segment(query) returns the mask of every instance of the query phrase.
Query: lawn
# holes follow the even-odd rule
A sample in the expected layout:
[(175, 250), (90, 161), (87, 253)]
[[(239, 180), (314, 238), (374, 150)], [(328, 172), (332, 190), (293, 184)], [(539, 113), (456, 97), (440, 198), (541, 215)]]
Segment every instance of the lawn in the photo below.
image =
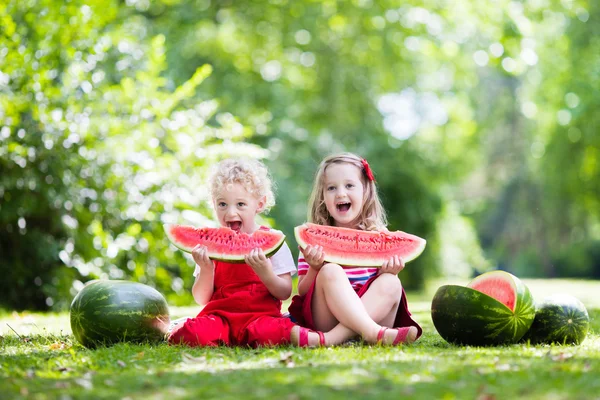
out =
[[(581, 346), (541, 346), (517, 345), (485, 348), (448, 345), (436, 332), (431, 321), (429, 309), (432, 295), (439, 282), (422, 293), (408, 294), (411, 310), (424, 329), (424, 336), (416, 344), (396, 348), (378, 347), (356, 344), (324, 349), (301, 349), (288, 347), (265, 349), (235, 349), (227, 348), (195, 349), (162, 345), (133, 345), (123, 344), (91, 351), (78, 345), (70, 333), (68, 313), (48, 314), (6, 313), (0, 316), (0, 398), (123, 398), (128, 399), (229, 398), (246, 399), (271, 398), (296, 399), (313, 398), (330, 399), (403, 397), (407, 398), (478, 399), (600, 399), (600, 282), (582, 281), (541, 281), (526, 281), (536, 298), (558, 291), (573, 294), (586, 303), (591, 319), (591, 331)], [(197, 311), (193, 308), (172, 308), (173, 317), (192, 315)]]

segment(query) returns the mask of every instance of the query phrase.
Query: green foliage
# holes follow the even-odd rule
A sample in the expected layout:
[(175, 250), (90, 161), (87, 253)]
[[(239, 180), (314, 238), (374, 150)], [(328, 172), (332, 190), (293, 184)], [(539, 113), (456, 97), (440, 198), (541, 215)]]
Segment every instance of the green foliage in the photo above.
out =
[(477, 97), (488, 104), (481, 107), (487, 112), (484, 128), (487, 133), (483, 153), (487, 159), (476, 174), (480, 178), (472, 181), (473, 185), (487, 182), (484, 187), (470, 189), (478, 196), (470, 201), (480, 204), (467, 211), (476, 218), (484, 246), (498, 263), (522, 276), (551, 276), (600, 277), (599, 256), (590, 252), (600, 238), (600, 217), (598, 205), (600, 168), (597, 162), (600, 140), (597, 134), (600, 121), (598, 115), (600, 80), (598, 73), (599, 57), (598, 26), (592, 22), (600, 18), (600, 8), (597, 2), (579, 1), (560, 5), (552, 3), (552, 10), (537, 8), (534, 1), (524, 3), (523, 15), (519, 16), (521, 43), (511, 41), (513, 50), (504, 41), (506, 53), (518, 61), (514, 70), (504, 75), (488, 71), (494, 84), (492, 97), (488, 86), (483, 86)]
[(249, 133), (231, 114), (218, 112), (218, 102), (209, 98), (202, 100), (196, 95), (199, 85), (213, 72), (209, 65), (199, 65), (189, 79), (178, 85), (163, 76), (166, 64), (164, 35), (148, 35), (148, 21), (119, 2), (73, 2), (59, 7), (48, 1), (15, 2), (0, 7), (0, 17), (4, 22), (4, 35), (0, 36), (3, 79), (0, 94), (0, 113), (3, 124), (0, 140), (0, 254), (0, 269), (6, 273), (0, 287), (4, 307), (41, 309), (54, 305), (64, 308), (84, 280), (97, 277), (128, 278), (155, 285), (160, 291), (189, 300), (182, 288), (191, 285), (190, 263), (179, 253), (170, 248), (162, 230), (162, 222), (181, 222), (187, 219), (203, 220), (210, 215), (204, 183), (209, 165), (223, 156), (243, 153), (261, 157), (263, 153), (258, 147), (241, 143)]
[[(306, 205), (317, 164), (328, 153), (346, 150), (365, 156), (373, 167), (392, 228), (413, 233), (429, 240), (426, 252), (400, 275), (406, 287), (421, 287), (428, 277), (452, 270), (453, 264), (481, 271), (497, 265), (523, 276), (600, 276), (599, 259), (592, 246), (600, 239), (599, 95), (598, 1), (575, 0), (470, 2), (401, 0), (338, 2), (325, 1), (213, 2), (208, 0), (106, 1), (11, 0), (0, 3), (0, 269), (6, 273), (0, 285), (3, 306), (21, 308), (66, 307), (82, 281), (96, 277), (129, 278), (154, 285), (174, 303), (190, 302), (191, 261), (168, 245), (161, 229), (161, 222), (205, 223), (210, 214), (204, 182), (210, 165), (217, 159), (234, 153), (266, 158), (280, 190), (269, 220), (285, 232), (294, 250), (292, 228), (306, 220)], [(471, 235), (461, 245), (451, 231), (473, 224), (485, 252)]]
[[(599, 129), (596, 111), (598, 47), (590, 21), (597, 15), (598, 5), (592, 2), (495, 2), (493, 9), (484, 2), (447, 6), (446, 2), (405, 1), (325, 3), (282, 1), (250, 6), (233, 3), (183, 2), (150, 6), (147, 12), (155, 17), (155, 30), (165, 34), (169, 43), (186, 43), (169, 51), (170, 75), (176, 81), (190, 74), (194, 65), (210, 59), (218, 78), (205, 86), (260, 134), (251, 140), (271, 150), (270, 165), (280, 186), (279, 203), (272, 215), (289, 237), (293, 226), (306, 219), (306, 204), (316, 166), (325, 154), (343, 150), (355, 151), (371, 161), (390, 215), (390, 228), (410, 231), (428, 239), (428, 249), (415, 267), (403, 271), (403, 280), (410, 288), (422, 285), (425, 277), (441, 272), (440, 261), (453, 263), (439, 253), (446, 235), (436, 234), (444, 204), (458, 204), (460, 213), (474, 219), (490, 260), (471, 267), (479, 271), (492, 263), (526, 275), (558, 275), (553, 267), (560, 247), (568, 248), (589, 234), (598, 237), (595, 184), (597, 143), (592, 133)], [(479, 251), (477, 244), (465, 246), (455, 263)], [(518, 261), (533, 253), (538, 272)], [(579, 190), (581, 176), (585, 175), (587, 195)], [(577, 164), (562, 167), (569, 158), (580, 160)], [(586, 276), (594, 275), (592, 265), (586, 266)], [(566, 221), (555, 218), (568, 209)]]

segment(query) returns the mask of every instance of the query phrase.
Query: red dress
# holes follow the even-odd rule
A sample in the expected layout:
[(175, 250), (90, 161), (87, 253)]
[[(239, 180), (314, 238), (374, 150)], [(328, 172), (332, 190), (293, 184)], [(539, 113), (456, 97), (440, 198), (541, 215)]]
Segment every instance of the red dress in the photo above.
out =
[[(297, 295), (292, 298), (292, 302), (288, 311), (293, 318), (300, 326), (315, 330), (314, 322), (312, 312), (312, 297), (314, 292), (316, 281), (316, 277), (307, 293), (301, 296)], [(403, 288), (395, 320), (392, 328), (412, 326), (416, 327), (418, 331), (417, 338), (421, 336), (422, 332), (422, 328), (411, 316), (408, 307), (406, 295)], [(378, 275), (371, 278), (362, 286), (354, 289), (359, 297), (363, 296), (371, 284), (377, 279)]]
[(172, 334), (169, 339), (169, 343), (174, 344), (184, 343), (190, 346), (247, 345), (252, 347), (285, 344), (290, 343), (290, 333), (295, 324), (281, 315), (281, 301), (272, 296), (264, 284), (248, 264), (234, 264), (215, 261), (214, 292), (209, 302), (196, 317), (188, 319), (181, 328)]

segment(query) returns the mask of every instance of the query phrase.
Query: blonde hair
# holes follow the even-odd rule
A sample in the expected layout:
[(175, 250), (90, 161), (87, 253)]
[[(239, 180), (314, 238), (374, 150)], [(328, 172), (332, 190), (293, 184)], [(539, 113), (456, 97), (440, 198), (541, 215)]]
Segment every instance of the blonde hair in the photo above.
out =
[(265, 203), (263, 212), (267, 212), (275, 203), (272, 180), (265, 165), (261, 161), (250, 159), (227, 159), (218, 163), (214, 169), (209, 180), (211, 196), (214, 199), (225, 189), (236, 183), (241, 185), (246, 191), (258, 199), (265, 197)]
[(341, 153), (326, 157), (321, 163), (316, 173), (315, 180), (309, 202), (308, 221), (317, 224), (334, 226), (334, 220), (327, 210), (324, 198), (325, 174), (327, 167), (333, 164), (342, 164), (344, 163), (356, 166), (362, 172), (361, 178), (364, 188), (363, 206), (358, 218), (357, 228), (363, 230), (381, 230), (385, 228), (387, 224), (386, 214), (380, 200), (374, 180), (369, 180), (362, 162), (363, 159), (356, 155), (351, 153)]

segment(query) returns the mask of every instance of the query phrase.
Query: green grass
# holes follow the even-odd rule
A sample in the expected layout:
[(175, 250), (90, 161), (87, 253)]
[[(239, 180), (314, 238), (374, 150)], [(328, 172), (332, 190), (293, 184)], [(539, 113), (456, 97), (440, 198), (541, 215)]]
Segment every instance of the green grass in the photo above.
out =
[[(409, 294), (411, 309), (424, 329), (424, 336), (414, 345), (396, 348), (372, 347), (360, 344), (321, 349), (301, 349), (288, 347), (265, 349), (218, 348), (200, 349), (162, 345), (136, 345), (122, 344), (90, 351), (77, 344), (70, 333), (68, 314), (28, 314), (4, 313), (0, 318), (0, 398), (120, 398), (135, 399), (226, 398), (251, 399), (266, 398), (299, 399), (310, 398), (333, 399), (361, 398), (510, 399), (598, 399), (600, 395), (600, 325), (600, 282), (562, 281), (526, 281), (536, 298), (557, 291), (574, 294), (586, 304), (593, 324), (587, 338), (581, 346), (539, 346), (519, 345), (483, 348), (448, 345), (435, 331), (430, 318), (429, 307), (432, 294), (437, 284), (421, 294)], [(195, 314), (195, 308), (179, 308), (171, 310), (174, 317)]]

